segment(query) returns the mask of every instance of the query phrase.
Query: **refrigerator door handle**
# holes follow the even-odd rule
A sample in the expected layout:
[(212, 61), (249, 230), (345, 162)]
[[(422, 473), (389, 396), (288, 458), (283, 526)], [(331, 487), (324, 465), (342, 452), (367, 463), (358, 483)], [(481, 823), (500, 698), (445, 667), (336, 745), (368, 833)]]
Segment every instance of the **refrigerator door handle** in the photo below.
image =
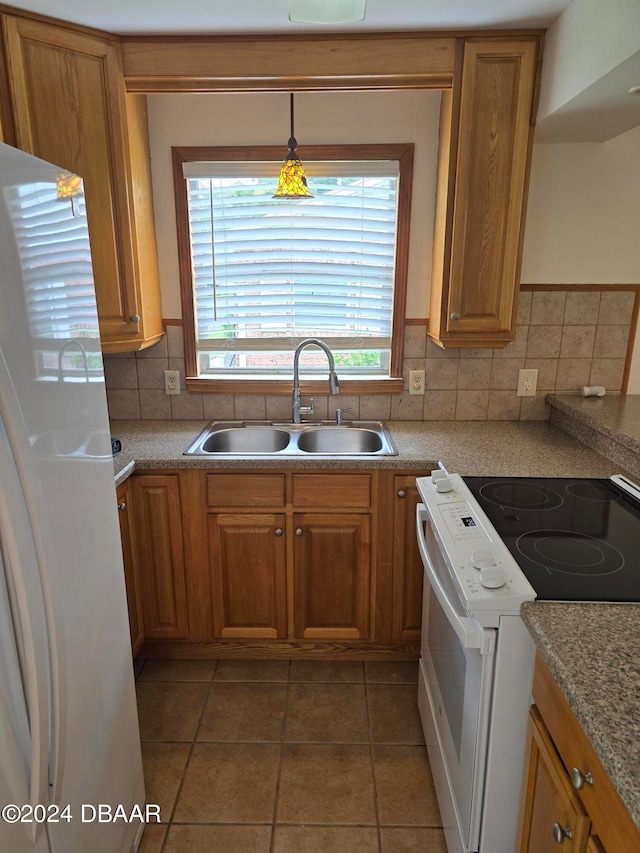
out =
[[(39, 696), (28, 696), (28, 710), (32, 735), (31, 794), (33, 804), (55, 802), (61, 778), (61, 737), (62, 725), (60, 695), (60, 650), (55, 634), (52, 603), (41, 526), (38, 520), (35, 492), (37, 480), (36, 471), (29, 471), (31, 447), (18, 400), (3, 353), (0, 348), (0, 422), (7, 463), (19, 494), (23, 517), (19, 527), (8, 521), (9, 507), (0, 507), (0, 522), (4, 522), (0, 535), (3, 542), (9, 543), (6, 570), (15, 593), (15, 604), (18, 609), (23, 633), (21, 647), (26, 652), (34, 635), (33, 616), (28, 609), (35, 595), (30, 591), (30, 599), (24, 585), (25, 575), (19, 563), (21, 551), (12, 532), (16, 530), (28, 541), (20, 544), (32, 553), (36, 569), (30, 576), (35, 576), (41, 601), (46, 646), (38, 656), (35, 649), (21, 659), (26, 684), (38, 685)], [(33, 721), (38, 720), (38, 735), (34, 737)], [(49, 787), (50, 764), (53, 778), (50, 792)], [(41, 826), (34, 823), (37, 832)], [(17, 421), (22, 429), (16, 429)]]

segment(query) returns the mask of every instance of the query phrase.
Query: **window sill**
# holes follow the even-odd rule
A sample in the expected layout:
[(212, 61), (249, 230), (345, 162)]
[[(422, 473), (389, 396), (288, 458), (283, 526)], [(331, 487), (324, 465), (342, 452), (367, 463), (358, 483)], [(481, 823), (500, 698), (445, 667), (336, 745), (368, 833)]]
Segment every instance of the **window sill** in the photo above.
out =
[[(206, 378), (186, 378), (187, 390), (193, 393), (210, 394), (227, 394), (240, 395), (244, 394), (286, 396), (292, 394), (293, 378), (271, 379), (254, 379), (246, 380), (238, 379)], [(403, 378), (353, 378), (340, 378), (340, 389), (343, 394), (356, 396), (367, 395), (400, 394), (403, 389)], [(301, 394), (322, 396), (328, 394), (328, 385), (327, 378), (314, 380), (301, 379)]]

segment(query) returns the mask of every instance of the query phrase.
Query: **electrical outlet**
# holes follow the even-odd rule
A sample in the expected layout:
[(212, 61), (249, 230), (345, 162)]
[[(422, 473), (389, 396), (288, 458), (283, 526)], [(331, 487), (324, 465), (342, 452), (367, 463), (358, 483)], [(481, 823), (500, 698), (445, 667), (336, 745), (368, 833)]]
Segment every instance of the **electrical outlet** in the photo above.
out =
[(520, 369), (518, 375), (517, 396), (521, 397), (526, 396), (536, 396), (538, 369)]
[(178, 370), (164, 370), (164, 380), (165, 394), (170, 395), (178, 395), (181, 393), (180, 388), (180, 379)]
[(424, 395), (425, 391), (425, 370), (411, 370), (409, 373), (409, 391), (410, 395)]

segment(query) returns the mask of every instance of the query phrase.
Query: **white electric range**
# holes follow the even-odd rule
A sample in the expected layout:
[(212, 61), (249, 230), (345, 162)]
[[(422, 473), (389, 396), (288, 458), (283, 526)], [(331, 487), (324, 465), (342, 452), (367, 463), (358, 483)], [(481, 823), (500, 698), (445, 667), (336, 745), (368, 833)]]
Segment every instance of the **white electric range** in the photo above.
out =
[(449, 853), (512, 853), (515, 849), (527, 720), (535, 647), (520, 617), (521, 603), (535, 598), (571, 601), (640, 601), (640, 574), (635, 556), (640, 535), (640, 487), (618, 475), (610, 480), (466, 477), (435, 470), (432, 476), (416, 480), (423, 502), (417, 509), (418, 544), (425, 570), (419, 692), (419, 705)]

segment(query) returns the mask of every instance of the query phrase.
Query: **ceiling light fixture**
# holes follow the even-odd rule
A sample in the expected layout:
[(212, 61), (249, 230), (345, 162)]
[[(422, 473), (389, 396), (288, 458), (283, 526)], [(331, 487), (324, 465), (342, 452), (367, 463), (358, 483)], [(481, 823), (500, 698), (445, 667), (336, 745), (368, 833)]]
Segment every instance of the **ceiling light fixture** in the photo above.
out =
[(366, 0), (289, 0), (289, 20), (293, 22), (327, 24), (337, 24), (361, 21), (365, 19)]
[(273, 198), (284, 198), (293, 199), (313, 197), (308, 188), (306, 174), (297, 153), (297, 142), (294, 135), (294, 94), (290, 93), (290, 110), (291, 130), (288, 142), (288, 151), (280, 170), (277, 188)]

